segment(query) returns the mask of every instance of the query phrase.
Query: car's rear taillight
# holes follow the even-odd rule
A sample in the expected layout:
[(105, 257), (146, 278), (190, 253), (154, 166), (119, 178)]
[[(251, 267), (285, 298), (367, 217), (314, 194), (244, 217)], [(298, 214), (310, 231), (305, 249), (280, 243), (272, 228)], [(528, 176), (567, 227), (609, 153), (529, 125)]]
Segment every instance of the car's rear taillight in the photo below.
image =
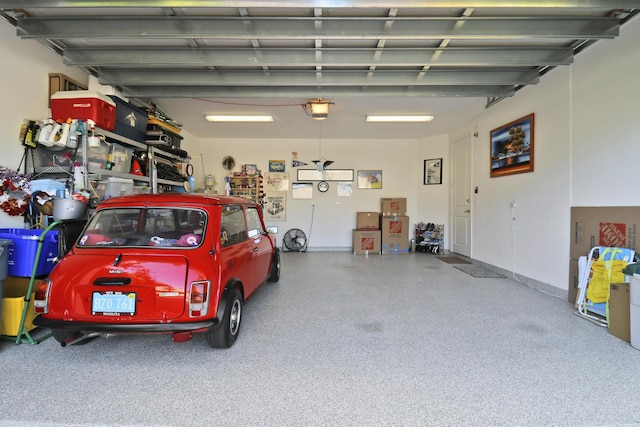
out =
[(198, 317), (205, 316), (208, 311), (208, 305), (210, 286), (210, 281), (200, 281), (198, 282), (192, 282), (190, 286), (189, 301), (189, 317)]
[(38, 283), (35, 291), (34, 306), (35, 312), (44, 314), (48, 313), (48, 304), (49, 292), (51, 284), (51, 280), (43, 280)]

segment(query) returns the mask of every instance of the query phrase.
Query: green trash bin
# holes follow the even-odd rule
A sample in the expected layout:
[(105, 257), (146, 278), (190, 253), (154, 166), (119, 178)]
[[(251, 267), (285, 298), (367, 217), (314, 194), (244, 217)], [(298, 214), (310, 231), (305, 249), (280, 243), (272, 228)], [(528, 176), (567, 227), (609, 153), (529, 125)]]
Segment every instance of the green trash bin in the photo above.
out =
[(0, 239), (0, 323), (2, 320), (2, 298), (4, 294), (4, 281), (8, 275), (8, 246), (13, 244), (13, 241), (8, 239)]

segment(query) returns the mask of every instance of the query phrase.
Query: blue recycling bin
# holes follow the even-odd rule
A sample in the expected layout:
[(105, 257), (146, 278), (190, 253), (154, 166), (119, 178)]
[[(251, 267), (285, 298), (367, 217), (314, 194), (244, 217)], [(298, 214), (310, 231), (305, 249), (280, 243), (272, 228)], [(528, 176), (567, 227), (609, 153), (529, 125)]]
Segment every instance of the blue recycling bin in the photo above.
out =
[(4, 285), (3, 281), (7, 278), (8, 274), (8, 258), (9, 246), (13, 244), (13, 241), (8, 239), (0, 239), (0, 323), (2, 320), (2, 300), (4, 293)]

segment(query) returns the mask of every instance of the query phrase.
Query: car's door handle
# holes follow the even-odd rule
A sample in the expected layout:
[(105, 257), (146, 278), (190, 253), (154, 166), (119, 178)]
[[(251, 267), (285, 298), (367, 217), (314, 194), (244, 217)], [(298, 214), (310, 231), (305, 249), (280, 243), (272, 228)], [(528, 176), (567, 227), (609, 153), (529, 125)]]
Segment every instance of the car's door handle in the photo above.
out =
[(254, 247), (253, 250), (253, 252), (256, 252), (260, 249), (258, 247)]

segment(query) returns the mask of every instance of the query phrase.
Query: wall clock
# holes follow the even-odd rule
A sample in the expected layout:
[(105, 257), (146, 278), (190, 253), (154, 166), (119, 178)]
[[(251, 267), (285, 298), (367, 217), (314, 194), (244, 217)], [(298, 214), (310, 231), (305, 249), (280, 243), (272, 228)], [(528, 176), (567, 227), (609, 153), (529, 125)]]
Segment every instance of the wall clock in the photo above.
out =
[(320, 181), (317, 186), (319, 191), (325, 193), (323, 192), (327, 192), (329, 188), (329, 185), (327, 181)]

